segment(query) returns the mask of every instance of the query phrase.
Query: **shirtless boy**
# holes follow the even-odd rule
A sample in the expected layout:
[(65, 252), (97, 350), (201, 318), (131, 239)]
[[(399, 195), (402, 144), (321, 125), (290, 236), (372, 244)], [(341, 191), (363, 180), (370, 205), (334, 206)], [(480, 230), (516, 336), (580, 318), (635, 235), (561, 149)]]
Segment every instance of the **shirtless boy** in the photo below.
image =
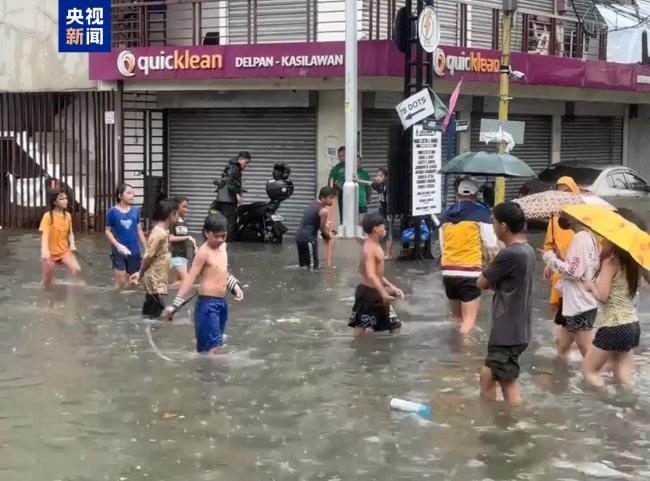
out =
[(354, 335), (360, 335), (365, 333), (368, 328), (376, 332), (387, 331), (398, 333), (401, 326), (401, 322), (396, 317), (390, 304), (397, 298), (404, 299), (404, 293), (384, 277), (384, 252), (379, 241), (387, 235), (383, 216), (378, 213), (371, 213), (363, 219), (363, 229), (369, 238), (364, 242), (360, 267), (362, 282), (356, 288), (353, 310), (348, 326), (354, 329)]
[(233, 276), (228, 274), (227, 237), (227, 219), (220, 214), (206, 216), (203, 228), (203, 233), (206, 241), (198, 250), (190, 271), (188, 275), (183, 281), (172, 306), (167, 307), (163, 313), (163, 319), (170, 319), (174, 311), (183, 304), (197, 278), (201, 277), (198, 298), (195, 308), (195, 327), (197, 351), (213, 356), (219, 353), (223, 344), (223, 337), (228, 315), (228, 307), (225, 298), (226, 291), (231, 292), (237, 301), (243, 300), (244, 294), (238, 280)]

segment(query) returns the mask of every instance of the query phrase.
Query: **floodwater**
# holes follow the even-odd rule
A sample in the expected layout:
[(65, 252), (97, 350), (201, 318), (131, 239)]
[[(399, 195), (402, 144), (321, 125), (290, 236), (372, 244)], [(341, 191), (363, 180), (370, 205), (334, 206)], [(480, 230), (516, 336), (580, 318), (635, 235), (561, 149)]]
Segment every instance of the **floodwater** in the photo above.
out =
[[(81, 288), (60, 283), (47, 293), (39, 286), (38, 238), (30, 233), (0, 232), (0, 480), (5, 481), (128, 481), (417, 480), (646, 480), (650, 478), (650, 368), (648, 315), (650, 298), (646, 292), (642, 303), (643, 341), (637, 359), (638, 381), (631, 392), (590, 393), (581, 382), (575, 360), (567, 369), (554, 365), (551, 323), (546, 309), (547, 283), (538, 282), (533, 342), (522, 358), (521, 384), (526, 405), (512, 410), (501, 403), (482, 405), (478, 399), (478, 373), (482, 364), (489, 327), (489, 297), (485, 298), (476, 332), (466, 341), (460, 340), (448, 322), (439, 273), (420, 263), (391, 263), (388, 273), (409, 297), (395, 306), (405, 325), (401, 335), (353, 340), (346, 326), (355, 285), (358, 246), (355, 241), (337, 242), (337, 270), (312, 274), (288, 267), (295, 262), (295, 250), (290, 240), (283, 246), (231, 245), (231, 270), (249, 286), (245, 302), (231, 305), (226, 354), (216, 361), (194, 355), (193, 329), (187, 312), (173, 325), (147, 325), (139, 316), (142, 292), (127, 294), (113, 292), (105, 241), (99, 237), (80, 237), (79, 251), (94, 264), (81, 263), (89, 286)], [(431, 403), (433, 422), (388, 409), (392, 396)]]

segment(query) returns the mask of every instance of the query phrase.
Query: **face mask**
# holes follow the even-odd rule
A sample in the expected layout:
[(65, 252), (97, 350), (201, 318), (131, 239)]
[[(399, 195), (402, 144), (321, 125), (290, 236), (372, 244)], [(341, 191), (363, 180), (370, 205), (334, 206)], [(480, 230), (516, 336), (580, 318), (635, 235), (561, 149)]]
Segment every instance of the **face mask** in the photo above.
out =
[(560, 228), (565, 230), (569, 230), (571, 227), (570, 221), (564, 217), (560, 217), (558, 221), (558, 224)]

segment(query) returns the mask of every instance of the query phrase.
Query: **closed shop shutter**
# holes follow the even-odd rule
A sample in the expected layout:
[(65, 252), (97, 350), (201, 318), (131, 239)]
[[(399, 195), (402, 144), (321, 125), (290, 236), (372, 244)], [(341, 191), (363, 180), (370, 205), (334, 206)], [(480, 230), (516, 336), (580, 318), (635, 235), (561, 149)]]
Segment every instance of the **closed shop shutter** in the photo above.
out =
[[(253, 11), (256, 27), (250, 31), (251, 42), (258, 43), (296, 42), (307, 41), (307, 4), (303, 2), (288, 2), (284, 0), (257, 0)], [(227, 4), (228, 10), (228, 36), (227, 43), (232, 44), (248, 43), (248, 39), (250, 24), (248, 16), (251, 3), (247, 0), (229, 0)]]
[[(550, 165), (551, 157), (552, 117), (546, 116), (512, 115), (509, 120), (525, 122), (524, 144), (515, 146), (511, 153), (525, 162), (538, 174)], [(480, 151), (495, 152), (497, 147), (495, 143), (487, 144), (479, 141), (480, 133), (480, 124), (481, 118), (497, 118), (493, 115), (479, 114), (473, 114), (471, 122), (471, 151)], [(521, 187), (528, 179), (506, 179), (506, 200), (516, 198)]]
[(438, 16), (441, 30), (441, 45), (447, 45), (456, 46), (460, 35), (459, 32), (460, 28), (459, 15), (459, 4), (450, 2), (435, 2), (435, 9)]
[(481, 2), (484, 4), (471, 3), (468, 7), (469, 24), (468, 27), (468, 46), (474, 48), (491, 49), (493, 45), (493, 33), (492, 29), (493, 15), (493, 10), (500, 7), (485, 4), (488, 2)]
[[(399, 117), (394, 109), (368, 109), (363, 111), (362, 128), (362, 165), (373, 177), (379, 168), (388, 166), (389, 138), (389, 130), (392, 125), (399, 125)], [(442, 152), (443, 166), (445, 161), (447, 153), (447, 135), (443, 134), (442, 145)], [(368, 209), (372, 210), (377, 208), (377, 203), (376, 196), (373, 196), (373, 200)]]
[(574, 117), (562, 119), (561, 161), (568, 162), (598, 164), (622, 164), (622, 157), (623, 119), (619, 117)]
[(316, 182), (316, 113), (314, 109), (181, 109), (169, 111), (169, 156), (170, 194), (187, 196), (190, 203), (190, 211), (187, 221), (193, 231), (199, 232), (209, 206), (215, 196), (215, 188), (212, 181), (220, 176), (229, 159), (244, 150), (250, 151), (252, 158), (251, 166), (243, 173), (244, 202), (267, 201), (266, 183), (272, 176), (272, 168), (276, 161), (286, 162), (290, 167), (295, 189), (293, 196), (282, 203), (278, 213), (284, 216), (291, 233), (295, 232), (307, 204), (315, 198)]

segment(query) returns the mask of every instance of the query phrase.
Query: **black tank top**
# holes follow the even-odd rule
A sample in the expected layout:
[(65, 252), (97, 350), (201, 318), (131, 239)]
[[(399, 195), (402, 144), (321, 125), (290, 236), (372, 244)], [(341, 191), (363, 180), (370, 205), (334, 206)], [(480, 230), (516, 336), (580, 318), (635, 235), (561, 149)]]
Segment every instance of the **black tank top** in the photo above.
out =
[(318, 232), (320, 228), (320, 212), (323, 208), (323, 204), (318, 201), (313, 201), (304, 211), (301, 223), (296, 233), (296, 241), (303, 242), (309, 242), (317, 239)]

